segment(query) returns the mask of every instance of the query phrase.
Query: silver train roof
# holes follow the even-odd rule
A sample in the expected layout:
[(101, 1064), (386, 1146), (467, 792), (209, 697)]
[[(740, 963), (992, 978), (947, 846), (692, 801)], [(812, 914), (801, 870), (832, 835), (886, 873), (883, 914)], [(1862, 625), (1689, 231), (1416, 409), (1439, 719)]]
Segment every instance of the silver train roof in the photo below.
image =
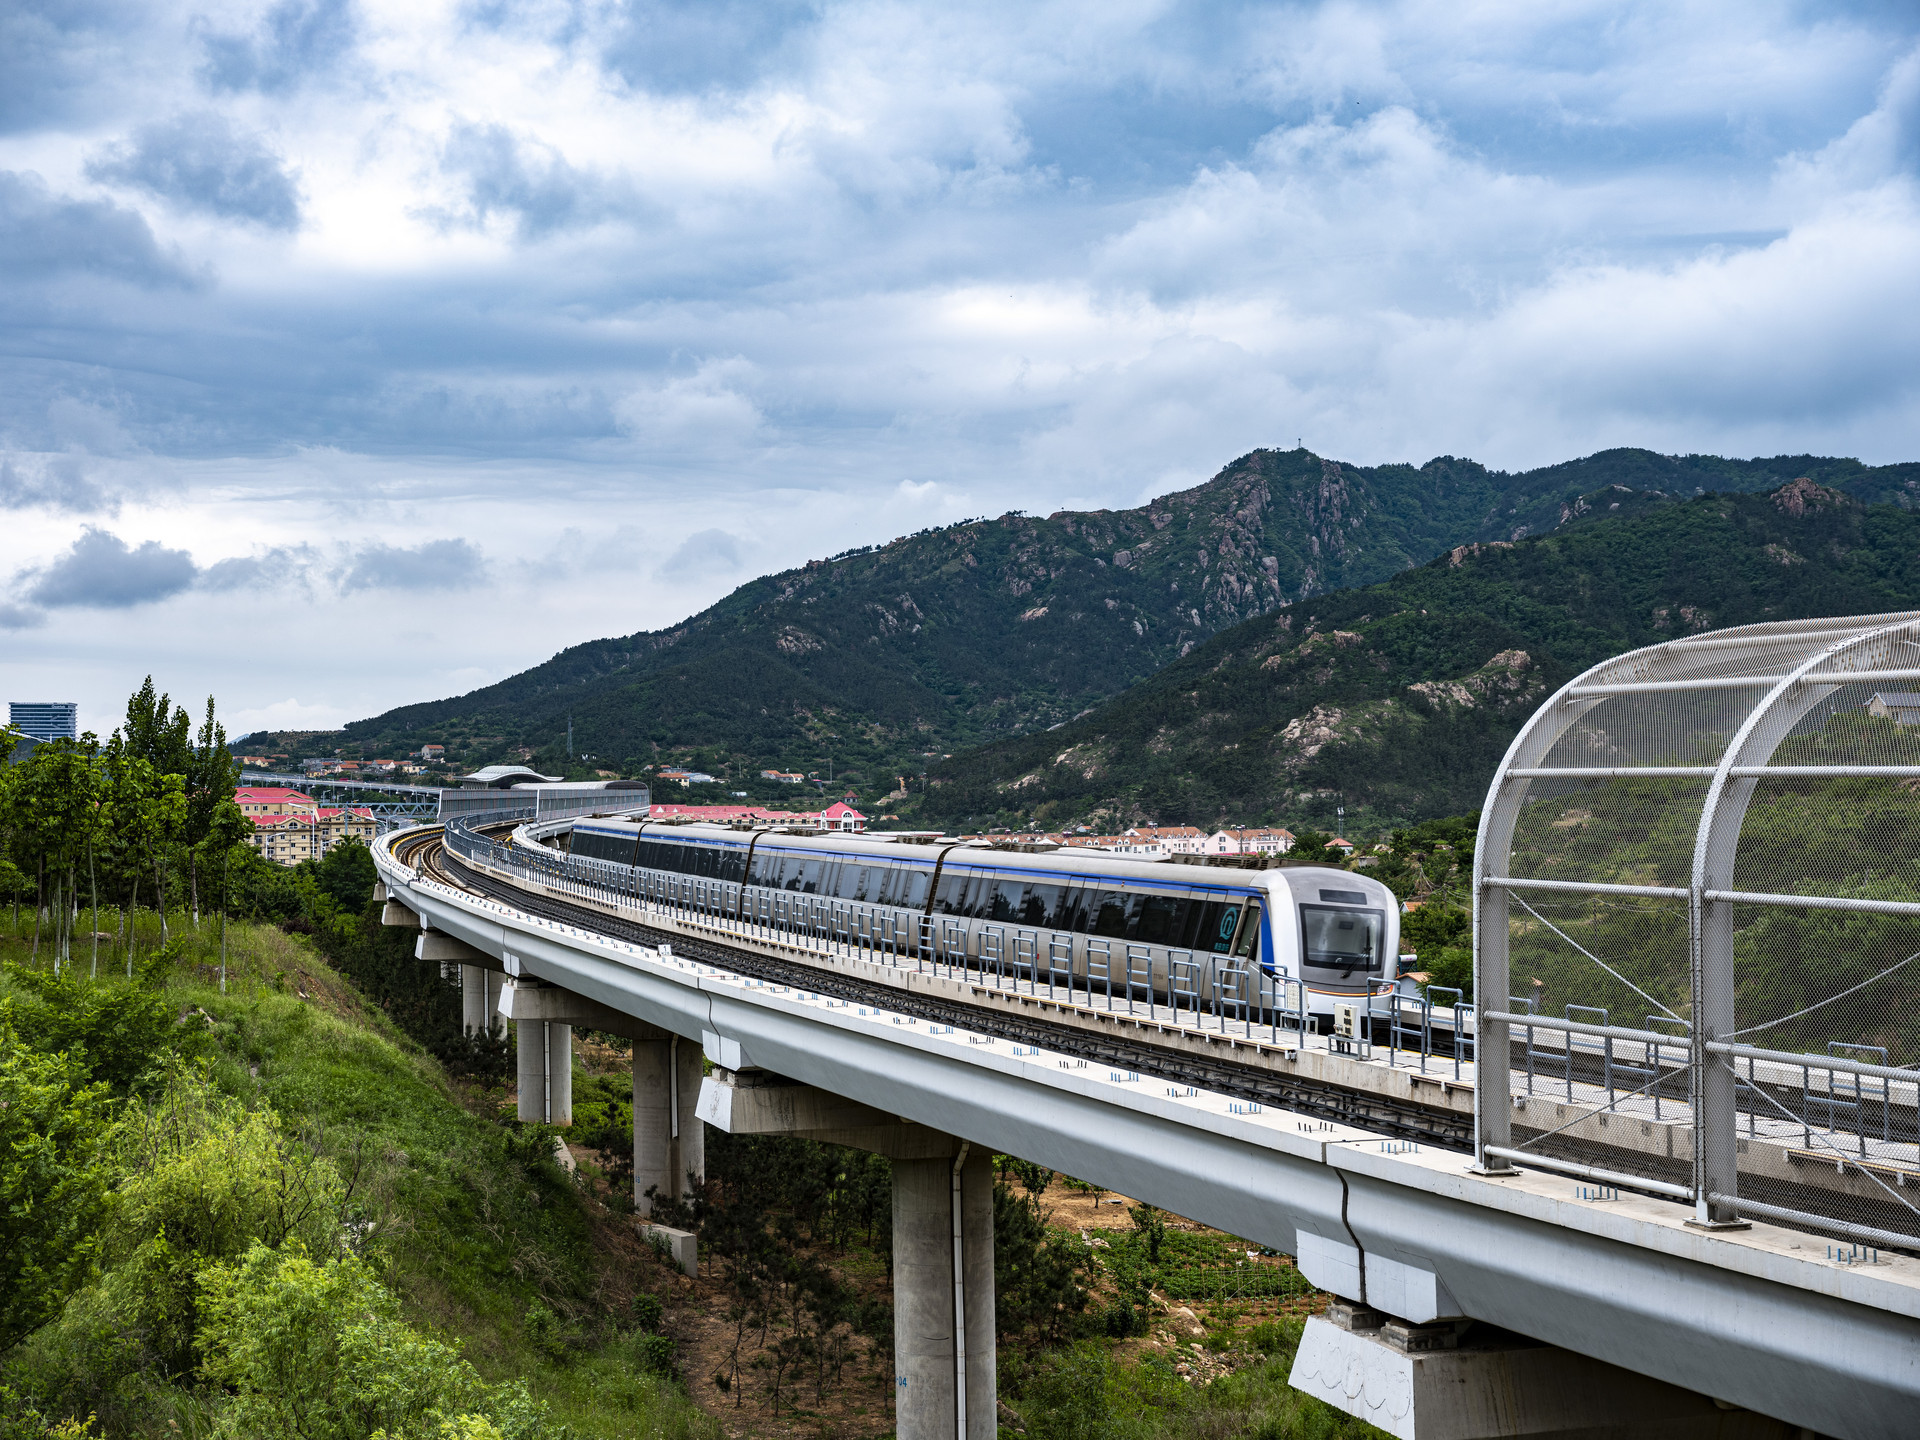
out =
[(645, 822), (648, 839), (726, 840), (744, 845), (758, 835), (761, 849), (816, 850), (836, 855), (869, 857), (877, 861), (921, 861), (930, 864), (945, 850), (948, 864), (974, 864), (1001, 870), (1058, 873), (1066, 863), (1075, 873), (1195, 888), (1268, 888), (1262, 877), (1293, 877), (1313, 873), (1336, 876), (1350, 888), (1357, 885), (1392, 894), (1382, 883), (1364, 875), (1331, 867), (1297, 865), (1271, 870), (1254, 871), (1135, 859), (1074, 846), (1043, 853), (1023, 852), (959, 841), (903, 842), (856, 834), (799, 835), (770, 830), (748, 830), (701, 822), (675, 824), (612, 819), (578, 820), (575, 827), (632, 832)]

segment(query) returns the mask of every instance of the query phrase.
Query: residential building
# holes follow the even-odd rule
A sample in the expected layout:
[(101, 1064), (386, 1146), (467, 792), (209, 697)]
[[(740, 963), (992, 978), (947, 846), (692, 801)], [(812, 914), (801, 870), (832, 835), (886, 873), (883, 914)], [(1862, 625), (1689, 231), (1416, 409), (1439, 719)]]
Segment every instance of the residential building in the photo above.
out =
[(437, 744), (423, 744), (416, 754), (416, 758), (429, 763), (443, 761), (445, 757), (445, 746)]
[(681, 819), (717, 822), (752, 821), (807, 827), (823, 831), (856, 832), (864, 830), (868, 817), (844, 803), (837, 803), (825, 810), (809, 812), (781, 812), (754, 806), (655, 804), (650, 806), (650, 818), (654, 820)]
[(1293, 848), (1294, 836), (1283, 828), (1254, 828), (1250, 829), (1223, 829), (1208, 837), (1205, 842), (1205, 853), (1217, 855), (1246, 854), (1285, 854)]
[(796, 772), (783, 772), (776, 769), (763, 769), (760, 773), (761, 778), (787, 784), (799, 784), (804, 783), (806, 778), (803, 774)]
[(43, 742), (61, 739), (77, 740), (77, 702), (9, 702), (9, 725), (35, 741)]
[(1920, 724), (1920, 694), (1905, 692), (1880, 692), (1873, 695), (1865, 707), (1869, 714), (1882, 718), (1888, 718), (1903, 726)]
[(235, 803), (252, 822), (255, 830), (250, 842), (259, 853), (278, 864), (290, 866), (310, 858), (317, 858), (342, 840), (351, 837), (371, 842), (378, 830), (372, 811), (363, 807), (339, 808), (321, 806), (306, 794), (287, 787), (241, 787), (234, 792)]

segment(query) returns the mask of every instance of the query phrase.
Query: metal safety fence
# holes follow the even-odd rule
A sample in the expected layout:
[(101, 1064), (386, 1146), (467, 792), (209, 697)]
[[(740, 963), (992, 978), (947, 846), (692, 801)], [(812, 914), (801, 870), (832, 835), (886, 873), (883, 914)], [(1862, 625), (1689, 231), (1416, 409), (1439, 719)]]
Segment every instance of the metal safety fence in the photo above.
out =
[(1572, 680), (1536, 712), (1513, 743), (1488, 792), (1475, 864), (1475, 947), (1480, 1083), (1476, 1089), (1478, 1164), (1494, 1173), (1525, 1165), (1684, 1200), (1701, 1227), (1732, 1227), (1761, 1219), (1887, 1247), (1920, 1248), (1920, 937), (1920, 697), (1920, 612), (1764, 625), (1684, 637), (1613, 659)]

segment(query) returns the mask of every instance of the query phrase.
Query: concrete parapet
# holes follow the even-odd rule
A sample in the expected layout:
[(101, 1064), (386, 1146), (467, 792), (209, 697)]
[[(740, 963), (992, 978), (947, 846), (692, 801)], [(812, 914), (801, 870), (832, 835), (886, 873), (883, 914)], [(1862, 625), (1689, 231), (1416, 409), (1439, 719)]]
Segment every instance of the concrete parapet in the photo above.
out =
[(1457, 1325), (1412, 1325), (1375, 1311), (1337, 1303), (1332, 1308), (1352, 1329), (1323, 1316), (1309, 1319), (1290, 1376), (1291, 1385), (1404, 1440), (1723, 1440), (1789, 1440), (1803, 1431), (1752, 1412), (1724, 1407), (1710, 1398), (1569, 1351), (1508, 1334)]

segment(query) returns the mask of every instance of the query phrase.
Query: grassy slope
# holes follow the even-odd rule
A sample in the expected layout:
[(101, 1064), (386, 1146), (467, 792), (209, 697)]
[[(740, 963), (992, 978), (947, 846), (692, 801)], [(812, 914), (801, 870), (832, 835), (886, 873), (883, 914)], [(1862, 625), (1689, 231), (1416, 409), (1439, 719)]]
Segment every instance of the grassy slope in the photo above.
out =
[[(464, 1345), (468, 1358), (492, 1382), (518, 1376), (581, 1436), (710, 1436), (715, 1432), (674, 1383), (645, 1374), (615, 1327), (636, 1288), (660, 1288), (668, 1281), (632, 1242), (630, 1229), (598, 1211), (550, 1160), (529, 1162), (494, 1117), (497, 1097), (459, 1093), (439, 1067), (329, 969), (302, 938), (237, 922), (229, 931), (229, 987), (222, 996), (213, 969), (218, 939), (209, 925), (165, 993), (191, 1023), (203, 1025), (216, 1080), (232, 1094), (271, 1105), (292, 1127), (307, 1132), (356, 1182), (379, 1234), (387, 1281), (401, 1294), (408, 1318)], [(532, 1345), (521, 1322), (536, 1299), (557, 1312), (573, 1343), (561, 1359)], [(0, 972), (25, 963), (29, 947), (6, 928), (0, 931)]]
[(1587, 509), (1716, 490), (1766, 489), (1803, 474), (1871, 497), (1909, 499), (1920, 469), (1808, 457), (1739, 461), (1616, 450), (1517, 476), (1489, 471), (1474, 462), (1443, 456), (1424, 465), (1349, 466), (1300, 451), (1252, 451), (1203, 485), (1132, 510), (1001, 516), (901, 538), (884, 546), (756, 580), (674, 628), (575, 645), (531, 670), (465, 696), (403, 708), (347, 727), (346, 741), (378, 753), (415, 748), (423, 741), (477, 742), (455, 758), (477, 765), (524, 740), (549, 767), (565, 763), (560, 738), (571, 715), (578, 749), (617, 764), (685, 749), (716, 765), (721, 757), (812, 770), (829, 752), (876, 790), (919, 768), (921, 757), (1064, 721), (1158, 670), (1212, 634), (1296, 598), (1379, 581), (1463, 542), (1543, 533), (1582, 514), (1580, 496), (1605, 490)]
[(1768, 620), (1920, 608), (1920, 514), (1891, 505), (1861, 506), (1838, 493), (1785, 490), (1776, 496), (1710, 495), (1621, 518), (1603, 511), (1542, 539), (1462, 550), (1378, 585), (1299, 602), (1231, 629), (1079, 723), (961, 754), (935, 771), (939, 784), (920, 813), (950, 823), (983, 823), (1000, 812), (1058, 824), (1086, 814), (1202, 824), (1226, 818), (1329, 822), (1338, 803), (1347, 806), (1349, 826), (1364, 827), (1475, 809), (1516, 726), (1555, 685), (1611, 654), (1696, 630)]

